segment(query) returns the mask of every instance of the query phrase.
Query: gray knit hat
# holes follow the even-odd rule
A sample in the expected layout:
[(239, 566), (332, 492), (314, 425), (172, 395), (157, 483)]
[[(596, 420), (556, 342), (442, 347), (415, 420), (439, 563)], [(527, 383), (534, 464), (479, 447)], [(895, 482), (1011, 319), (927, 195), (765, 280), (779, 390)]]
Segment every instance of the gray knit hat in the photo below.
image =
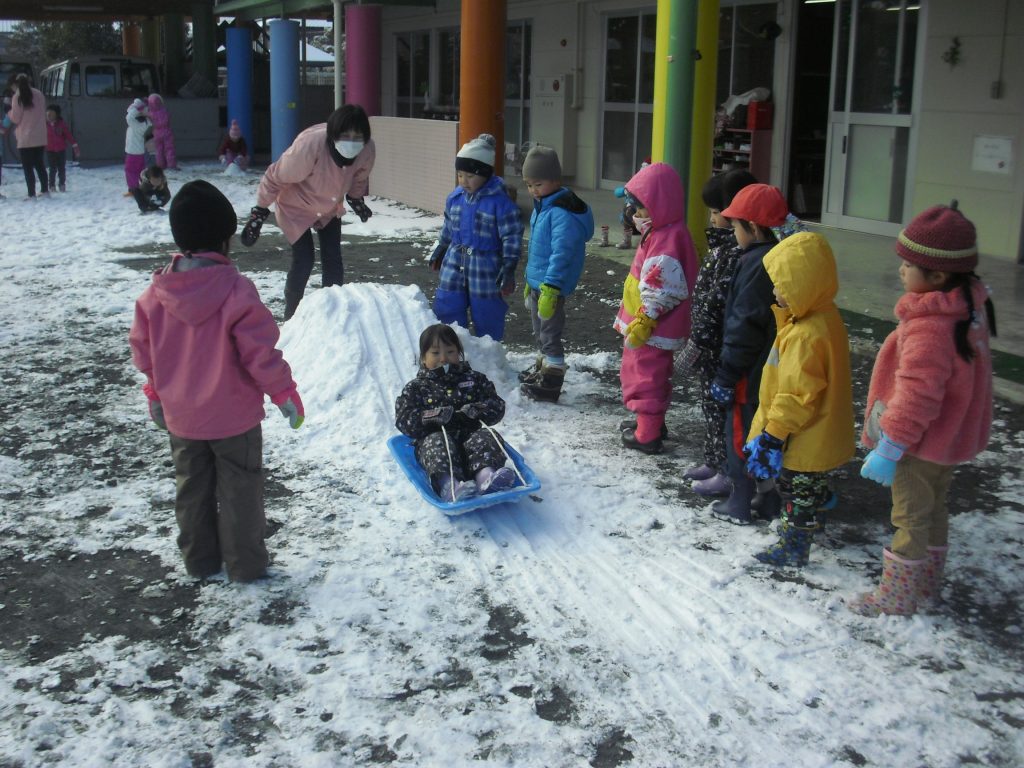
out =
[(561, 181), (562, 172), (558, 156), (555, 150), (547, 146), (535, 145), (528, 153), (523, 163), (522, 170), (522, 177), (527, 179)]
[(472, 173), (488, 178), (493, 175), (494, 171), (496, 140), (492, 135), (484, 133), (468, 142), (458, 151), (455, 164), (456, 170)]

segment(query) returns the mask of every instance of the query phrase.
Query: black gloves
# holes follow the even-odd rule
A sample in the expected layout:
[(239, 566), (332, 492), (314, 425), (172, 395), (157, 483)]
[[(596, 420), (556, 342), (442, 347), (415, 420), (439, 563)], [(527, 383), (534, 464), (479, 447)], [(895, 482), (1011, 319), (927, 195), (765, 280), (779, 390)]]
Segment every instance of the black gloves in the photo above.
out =
[(483, 411), (481, 405), (477, 403), (465, 403), (459, 410), (460, 413), (472, 420), (479, 420)]
[(448, 247), (448, 243), (439, 242), (431, 255), (429, 263), (431, 270), (435, 271), (439, 271)]
[(270, 213), (269, 209), (257, 205), (252, 208), (250, 212), (250, 216), (243, 229), (240, 238), (243, 245), (250, 247), (255, 244), (259, 237), (261, 228)]
[(360, 218), (361, 222), (365, 223), (372, 215), (372, 212), (365, 203), (363, 198), (354, 198), (346, 194), (346, 200), (354, 213)]
[(453, 407), (449, 405), (426, 410), (422, 413), (421, 420), (422, 424), (428, 426), (442, 426), (447, 424), (452, 418), (454, 411)]

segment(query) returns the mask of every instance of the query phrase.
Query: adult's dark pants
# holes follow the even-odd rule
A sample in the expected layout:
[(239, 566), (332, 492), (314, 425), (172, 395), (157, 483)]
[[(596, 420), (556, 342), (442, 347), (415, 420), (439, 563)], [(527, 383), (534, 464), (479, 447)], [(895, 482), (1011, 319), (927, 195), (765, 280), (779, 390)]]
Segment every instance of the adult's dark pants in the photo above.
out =
[[(336, 217), (316, 233), (319, 241), (322, 270), (322, 286), (327, 287), (344, 284), (344, 277), (340, 237), (341, 219)], [(292, 263), (286, 281), (286, 291), (301, 298), (314, 265), (315, 253), (313, 230), (307, 230), (292, 246)]]
[(259, 425), (242, 434), (218, 440), (192, 440), (171, 435), (170, 440), (176, 475), (176, 516), (179, 529), (178, 544), (189, 574), (200, 578), (219, 572), (223, 563), (231, 581), (248, 582), (263, 576), (270, 561), (265, 544), (266, 524), (263, 496), (264, 484), (262, 470), (262, 430)]
[(45, 146), (19, 148), (19, 151), (29, 197), (35, 197), (36, 191), (34, 172), (39, 178), (41, 192), (45, 194), (49, 191), (45, 161)]

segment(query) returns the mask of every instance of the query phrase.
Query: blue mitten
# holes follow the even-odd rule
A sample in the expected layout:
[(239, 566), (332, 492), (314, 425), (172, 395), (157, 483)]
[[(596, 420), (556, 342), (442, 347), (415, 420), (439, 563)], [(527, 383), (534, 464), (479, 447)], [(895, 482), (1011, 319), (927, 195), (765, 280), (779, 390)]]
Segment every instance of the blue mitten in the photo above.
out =
[(709, 389), (710, 394), (713, 400), (723, 406), (728, 406), (732, 404), (735, 398), (735, 388), (724, 386), (717, 381), (713, 381)]
[(887, 487), (892, 485), (897, 463), (902, 457), (907, 447), (895, 443), (883, 433), (875, 448), (867, 455), (861, 469), (861, 476), (879, 483)]
[(765, 430), (760, 435), (751, 440), (744, 446), (743, 453), (747, 458), (746, 465), (747, 473), (757, 480), (764, 480), (777, 478), (781, 472), (783, 461), (783, 447), (784, 441), (770, 434)]

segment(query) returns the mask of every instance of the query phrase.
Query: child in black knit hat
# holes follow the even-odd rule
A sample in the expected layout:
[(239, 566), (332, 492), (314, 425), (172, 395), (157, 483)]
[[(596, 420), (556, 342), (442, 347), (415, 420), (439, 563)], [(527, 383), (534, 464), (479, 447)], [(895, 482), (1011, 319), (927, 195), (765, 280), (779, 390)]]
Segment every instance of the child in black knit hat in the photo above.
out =
[(305, 412), (289, 367), (276, 347), (279, 329), (251, 281), (240, 274), (227, 255), (238, 219), (231, 204), (215, 186), (200, 180), (186, 183), (172, 201), (169, 216), (173, 237), (183, 253), (175, 254), (138, 299), (129, 339), (134, 364), (146, 377), (144, 388), (153, 422), (169, 434), (177, 488), (175, 510), (179, 531), (178, 542), (188, 574), (202, 579), (220, 572), (223, 564), (231, 581), (248, 582), (264, 576), (270, 559), (265, 544), (261, 427), (266, 393), (296, 429), (302, 424)]

